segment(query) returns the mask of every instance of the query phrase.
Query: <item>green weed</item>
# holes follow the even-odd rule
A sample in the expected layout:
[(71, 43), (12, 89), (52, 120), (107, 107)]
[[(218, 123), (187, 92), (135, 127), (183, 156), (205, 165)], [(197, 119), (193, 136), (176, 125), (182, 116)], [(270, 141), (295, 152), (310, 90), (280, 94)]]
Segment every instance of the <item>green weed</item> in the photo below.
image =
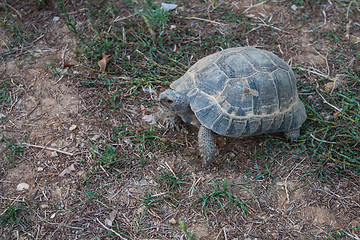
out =
[(331, 166), (335, 173), (341, 174), (347, 169), (351, 170), (355, 173), (360, 174), (360, 118), (359, 109), (360, 111), (360, 91), (358, 87), (360, 83), (360, 77), (350, 69), (345, 71), (341, 76), (343, 80), (337, 87), (332, 94), (319, 91), (311, 85), (301, 89), (306, 93), (318, 95), (321, 101), (308, 101), (304, 100), (307, 110), (308, 118), (303, 127), (305, 134), (301, 137), (299, 141), (305, 143), (306, 150), (310, 153), (313, 158), (318, 160), (320, 165), (315, 171), (321, 176), (326, 178), (329, 173), (325, 166)]
[[(193, 206), (201, 202), (202, 211), (208, 219), (207, 210), (210, 206), (211, 207), (215, 208), (216, 205), (220, 207), (224, 213), (227, 219), (226, 208), (237, 207), (245, 217), (248, 211), (246, 207), (247, 203), (246, 201), (242, 201), (237, 197), (235, 196), (227, 189), (230, 184), (226, 184), (226, 179), (224, 179), (223, 183), (217, 182), (213, 182), (209, 183), (214, 187), (210, 193), (204, 193), (197, 191), (200, 195), (194, 202)], [(232, 186), (237, 186), (236, 184)]]
[(108, 167), (119, 162), (121, 160), (118, 154), (117, 155), (116, 150), (115, 148), (108, 145), (104, 147), (106, 148), (102, 154), (100, 154), (100, 158), (96, 161), (95, 160), (95, 165), (101, 165), (105, 167)]
[(182, 220), (183, 221), (179, 221), (179, 227), (185, 235), (186, 236), (188, 240), (194, 240), (195, 238), (195, 233), (191, 232), (188, 232), (187, 228), (184, 221)]
[(103, 195), (102, 188), (98, 186), (96, 190), (93, 190), (88, 187), (85, 191), (86, 192), (78, 192), (84, 197), (81, 199), (79, 199), (80, 203), (75, 206), (65, 210), (71, 210), (69, 211), (79, 208), (84, 209), (92, 202), (98, 203), (106, 208), (111, 209), (106, 204), (101, 201), (103, 197)]
[(5, 144), (6, 146), (2, 149), (0, 151), (5, 153), (5, 159), (9, 162), (10, 166), (14, 167), (15, 166), (17, 165), (15, 160), (22, 157), (23, 150), (22, 143), (27, 139), (25, 139), (20, 143), (16, 143), (15, 141), (9, 140), (8, 140), (3, 137), (4, 138), (0, 139), (0, 142), (5, 142)]
[(11, 99), (9, 92), (9, 82), (6, 80), (0, 80), (0, 103), (8, 103), (12, 100)]
[(161, 169), (161, 174), (158, 178), (160, 182), (164, 183), (167, 189), (167, 191), (171, 193), (172, 192), (177, 190), (181, 191), (181, 184), (185, 184), (187, 183), (182, 181), (184, 177), (183, 175), (174, 173), (172, 172), (166, 172), (162, 170)]
[(349, 237), (354, 239), (358, 238), (356, 237), (360, 232), (360, 225), (356, 226), (358, 227), (351, 227), (353, 228), (347, 227), (346, 227), (342, 229), (334, 231), (331, 230), (329, 226), (327, 229), (329, 237), (325, 238), (328, 239), (343, 238), (343, 237), (347, 239), (347, 237)]
[(305, 1), (303, 0), (292, 0), (293, 3), (299, 5), (304, 5), (304, 4), (306, 0)]
[(149, 193), (147, 193), (142, 196), (142, 201), (139, 203), (144, 206), (145, 206), (141, 219), (142, 220), (150, 208), (151, 206), (156, 207), (155, 204), (160, 204), (166, 202), (171, 204), (175, 207), (173, 199), (168, 195), (166, 194), (158, 194), (152, 195)]
[(24, 205), (26, 204), (19, 202), (15, 202), (17, 203), (9, 203), (4, 206), (3, 210), (1, 210), (0, 219), (0, 226), (6, 226), (11, 227), (15, 225), (19, 225), (23, 227), (28, 227), (29, 225), (29, 221), (27, 218), (29, 213), (29, 209)]
[(154, 3), (153, 0), (147, 0), (144, 2), (146, 3), (141, 5), (142, 9), (142, 11), (137, 11), (141, 16), (144, 20), (148, 28), (150, 34), (154, 37), (155, 37), (155, 31), (154, 29), (163, 27), (168, 21), (168, 18), (169, 12), (161, 8), (159, 4)]
[(9, 55), (21, 52), (28, 48), (28, 45), (31, 40), (33, 33), (29, 32), (24, 29), (25, 27), (18, 23), (15, 19), (9, 12), (8, 5), (0, 3), (0, 27), (5, 34), (4, 36), (9, 37), (3, 40), (8, 50), (0, 53), (0, 60), (8, 57)]

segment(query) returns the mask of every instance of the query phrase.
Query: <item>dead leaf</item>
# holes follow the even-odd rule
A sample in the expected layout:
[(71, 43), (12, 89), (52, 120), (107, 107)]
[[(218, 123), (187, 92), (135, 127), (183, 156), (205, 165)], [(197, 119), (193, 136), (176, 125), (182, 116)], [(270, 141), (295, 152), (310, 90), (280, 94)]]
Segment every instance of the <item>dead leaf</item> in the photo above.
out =
[(144, 105), (141, 105), (140, 108), (143, 116), (146, 114), (145, 107)]
[(69, 129), (69, 131), (72, 131), (76, 129), (77, 127), (77, 125), (72, 125)]
[(105, 224), (109, 226), (112, 226), (112, 224), (115, 219), (118, 212), (115, 210), (114, 210), (110, 213), (109, 218), (106, 218), (105, 220)]
[(156, 122), (156, 116), (152, 114), (150, 115), (143, 115), (143, 118), (142, 119), (146, 122), (151, 125), (154, 125)]
[(341, 115), (341, 112), (337, 111), (338, 112), (333, 113), (333, 116), (335, 120)]
[(169, 221), (170, 224), (174, 225), (178, 222), (173, 218), (171, 218)]
[(66, 176), (64, 175), (69, 174), (72, 172), (70, 171), (75, 171), (75, 169), (74, 164), (71, 164), (71, 165), (62, 171), (59, 175), (61, 177)]
[(334, 82), (331, 81), (331, 82), (326, 83), (324, 86), (324, 88), (325, 92), (329, 92), (328, 93), (332, 92), (335, 87)]
[(111, 60), (112, 56), (111, 54), (109, 55), (104, 54), (106, 53), (102, 53), (102, 59), (97, 63), (100, 68), (101, 71), (104, 72), (105, 72), (106, 67), (108, 62)]
[(179, 5), (175, 4), (161, 3), (161, 8), (167, 11), (173, 10), (177, 8), (177, 6)]
[(71, 67), (76, 65), (76, 63), (70, 59), (64, 62), (64, 67)]

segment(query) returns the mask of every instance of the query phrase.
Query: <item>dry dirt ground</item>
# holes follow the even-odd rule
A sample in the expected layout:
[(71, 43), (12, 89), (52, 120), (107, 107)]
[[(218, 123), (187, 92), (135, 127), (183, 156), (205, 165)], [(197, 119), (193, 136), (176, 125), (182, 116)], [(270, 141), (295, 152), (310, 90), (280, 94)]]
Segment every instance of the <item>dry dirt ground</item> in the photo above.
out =
[[(58, 11), (55, 3), (39, 10), (34, 2), (6, 1), (8, 11), (23, 27), (33, 31), (41, 27), (44, 31), (25, 48), (12, 53), (0, 63), (1, 78), (9, 80), (10, 85), (11, 103), (0, 105), (0, 132), (3, 138), (16, 145), (22, 144), (22, 151), (15, 156), (13, 165), (6, 157), (5, 150), (0, 161), (0, 199), (3, 215), (8, 212), (8, 206), (22, 206), (25, 210), (19, 210), (13, 224), (3, 224), (0, 230), (0, 239), (189, 239), (179, 227), (179, 221), (183, 220), (189, 232), (193, 232), (196, 239), (309, 239), (360, 239), (360, 188), (359, 177), (349, 172), (344, 178), (335, 174), (324, 180), (311, 173), (317, 165), (311, 155), (302, 153), (288, 146), (275, 150), (280, 145), (272, 146), (273, 139), (265, 136), (236, 139), (228, 139), (219, 136), (216, 140), (221, 151), (216, 164), (208, 169), (203, 167), (197, 154), (196, 129), (186, 125), (181, 125), (181, 132), (158, 129), (146, 144), (142, 152), (137, 150), (140, 141), (135, 137), (144, 135), (144, 129), (149, 129), (148, 123), (143, 120), (143, 115), (154, 113), (143, 103), (147, 101), (156, 102), (156, 94), (140, 90), (140, 99), (131, 96), (132, 92), (125, 91), (118, 98), (122, 110), (117, 111), (106, 108), (106, 100), (101, 99), (101, 90), (95, 87), (81, 85), (79, 79), (65, 74), (54, 74), (55, 70), (62, 72), (71, 70), (62, 67), (66, 60), (75, 58), (76, 36), (66, 27), (63, 15)], [(269, 1), (245, 12), (254, 16), (273, 16), (277, 24), (280, 41), (284, 41), (292, 50), (287, 53), (287, 49), (276, 49), (277, 54), (284, 52), (281, 57), (304, 67), (312, 65), (326, 70), (326, 57), (318, 52), (330, 51), (333, 46), (331, 41), (314, 42), (308, 30), (309, 25), (332, 29), (341, 27), (345, 31), (347, 26), (338, 26), (331, 22), (324, 23), (323, 8), (328, 18), (336, 12), (330, 1), (293, 9), (282, 1)], [(226, 191), (245, 203), (246, 215), (232, 203), (221, 207), (215, 197), (210, 199), (205, 212), (201, 202), (195, 201), (203, 194), (223, 189), (224, 179), (227, 185)], [(115, 148), (119, 161), (114, 168), (100, 164), (107, 144)], [(193, 10), (190, 14), (195, 17), (207, 12), (212, 5), (211, 1), (194, 1), (188, 1)], [(160, 178), (164, 172), (181, 174), (180, 187), (173, 190)], [(267, 45), (261, 38), (261, 27), (249, 33), (246, 40), (249, 45)], [(235, 11), (244, 12), (252, 1), (245, 0), (226, 3)], [(309, 14), (314, 16), (311, 23), (290, 20), (293, 14)], [(9, 37), (4, 29), (1, 33), (1, 51), (6, 53)], [(354, 24), (351, 33), (352, 42), (358, 41), (360, 27)], [(124, 134), (114, 142), (110, 133), (114, 127)], [(270, 149), (267, 156), (258, 157), (259, 151), (264, 148)], [(157, 136), (163, 140), (155, 143), (164, 146), (158, 147), (151, 143)], [(87, 72), (86, 68), (75, 66), (72, 70)], [(359, 16), (353, 16), (352, 22), (360, 23)], [(1, 141), (0, 149), (5, 149), (7, 142)], [(21, 183), (26, 183), (24, 190), (17, 189)], [(218, 27), (210, 22), (206, 26), (210, 28)], [(218, 193), (219, 200), (227, 197)], [(80, 10), (84, 3), (77, 3)]]

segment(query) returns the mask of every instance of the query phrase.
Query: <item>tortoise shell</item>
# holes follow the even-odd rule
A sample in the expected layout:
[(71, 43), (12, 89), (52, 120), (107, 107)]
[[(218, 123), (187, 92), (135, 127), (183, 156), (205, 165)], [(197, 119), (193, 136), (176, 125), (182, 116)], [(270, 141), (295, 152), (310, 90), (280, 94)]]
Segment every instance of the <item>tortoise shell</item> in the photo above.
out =
[(290, 67), (281, 59), (271, 52), (251, 47), (239, 47), (237, 48), (230, 48), (203, 58), (196, 63), (180, 78), (171, 84), (172, 89), (186, 94), (190, 100), (190, 107), (201, 124), (218, 134), (233, 137), (253, 135), (275, 132), (285, 132), (298, 129), (306, 119), (306, 112), (303, 104), (299, 99), (296, 84), (296, 78)]

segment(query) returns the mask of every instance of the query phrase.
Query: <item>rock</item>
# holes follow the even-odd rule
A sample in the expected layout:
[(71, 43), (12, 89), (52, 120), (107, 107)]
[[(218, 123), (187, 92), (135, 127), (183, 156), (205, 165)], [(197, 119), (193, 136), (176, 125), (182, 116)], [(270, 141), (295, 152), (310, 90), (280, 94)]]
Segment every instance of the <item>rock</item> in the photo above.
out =
[(25, 183), (21, 183), (17, 185), (17, 190), (19, 191), (28, 190), (29, 188), (29, 184)]
[(77, 127), (77, 125), (72, 125), (71, 127), (70, 125), (69, 131), (72, 131), (76, 129)]
[(171, 218), (169, 221), (170, 224), (174, 225), (178, 222), (173, 218)]

